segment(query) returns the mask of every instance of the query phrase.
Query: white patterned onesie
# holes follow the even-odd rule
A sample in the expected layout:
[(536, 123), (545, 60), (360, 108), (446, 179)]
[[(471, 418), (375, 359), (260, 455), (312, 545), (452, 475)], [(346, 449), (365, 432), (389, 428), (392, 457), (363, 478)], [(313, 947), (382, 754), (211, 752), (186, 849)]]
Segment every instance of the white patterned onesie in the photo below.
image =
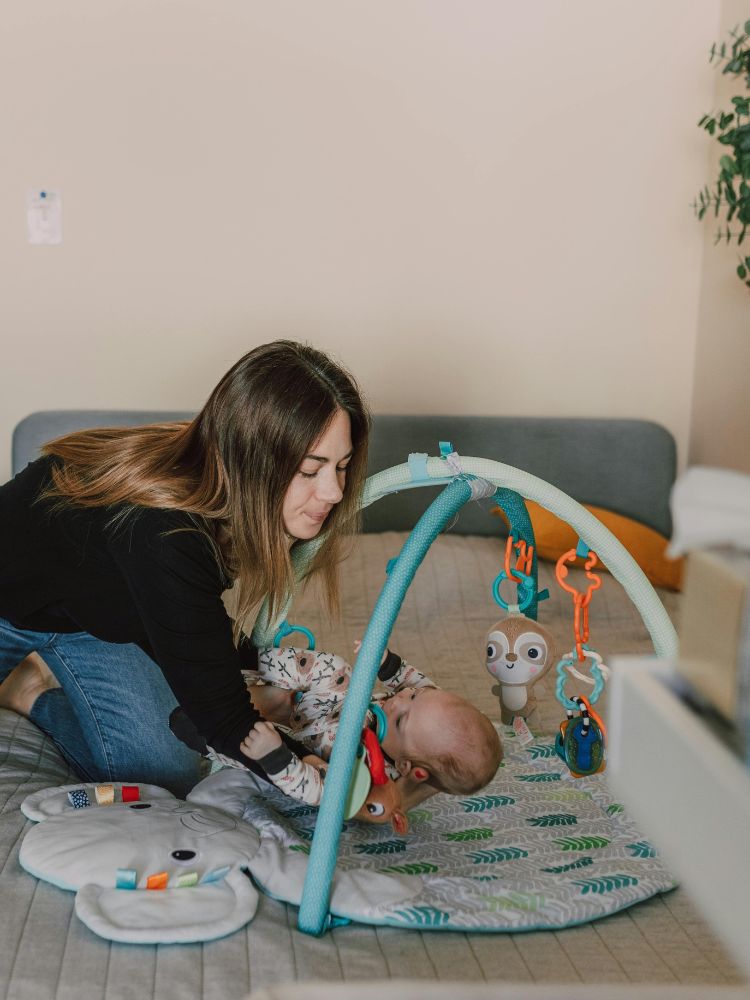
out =
[[(259, 650), (258, 671), (243, 671), (249, 691), (260, 682), (296, 692), (289, 729), (292, 736), (327, 761), (330, 757), (352, 671), (352, 666), (337, 654), (290, 648), (268, 648)], [(272, 783), (289, 796), (309, 804), (318, 805), (322, 796), (323, 778), (317, 768), (300, 760), (286, 745), (281, 746), (258, 761)], [(436, 686), (420, 671), (389, 651), (377, 675), (389, 692), (374, 699), (389, 697), (405, 687)], [(398, 772), (386, 763), (391, 778), (398, 778)]]

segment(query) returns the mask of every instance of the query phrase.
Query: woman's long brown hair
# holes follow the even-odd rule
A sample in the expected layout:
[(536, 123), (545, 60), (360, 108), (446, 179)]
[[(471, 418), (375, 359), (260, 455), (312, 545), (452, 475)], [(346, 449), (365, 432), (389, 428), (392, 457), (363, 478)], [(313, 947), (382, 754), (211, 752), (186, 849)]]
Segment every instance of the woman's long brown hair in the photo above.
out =
[(337, 611), (339, 599), (337, 564), (343, 555), (342, 540), (359, 528), (360, 499), (365, 479), (370, 418), (353, 377), (326, 355), (308, 345), (282, 340), (255, 348), (236, 363), (221, 380), (196, 418), (190, 422), (162, 423), (130, 428), (102, 428), (71, 433), (47, 443), (42, 451), (63, 460), (53, 466), (52, 485), (44, 495), (67, 505), (116, 507), (112, 515), (115, 521), (143, 507), (178, 509), (191, 515), (196, 528), (208, 537), (224, 575), (235, 581), (236, 601), (235, 642), (239, 641), (243, 622), (266, 595), (271, 617), (279, 611), (295, 583), (282, 516), (283, 496), (304, 459), (339, 409), (349, 414), (353, 449), (342, 500), (333, 508), (323, 527), (324, 539), (309, 573), (320, 575), (330, 612)]

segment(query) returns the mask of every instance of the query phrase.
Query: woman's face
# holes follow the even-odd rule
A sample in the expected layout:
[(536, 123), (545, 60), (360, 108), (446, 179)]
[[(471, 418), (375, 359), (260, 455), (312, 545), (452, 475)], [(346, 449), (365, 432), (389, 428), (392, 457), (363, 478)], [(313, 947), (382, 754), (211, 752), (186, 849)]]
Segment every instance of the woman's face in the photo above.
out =
[(353, 451), (349, 415), (341, 410), (337, 410), (329, 425), (304, 458), (287, 489), (282, 506), (282, 518), (286, 533), (296, 539), (311, 539), (318, 534), (332, 508), (342, 499), (346, 476), (346, 470)]

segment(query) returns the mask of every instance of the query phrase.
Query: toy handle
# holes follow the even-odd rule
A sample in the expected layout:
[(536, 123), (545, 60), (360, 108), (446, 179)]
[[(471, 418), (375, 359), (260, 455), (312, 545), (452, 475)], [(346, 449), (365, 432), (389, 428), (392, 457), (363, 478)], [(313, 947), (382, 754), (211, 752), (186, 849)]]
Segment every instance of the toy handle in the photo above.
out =
[[(520, 598), (518, 605), (518, 611), (523, 612), (530, 605), (534, 598), (535, 594), (535, 586), (532, 578), (517, 569), (516, 574), (523, 579), (517, 584)], [(493, 598), (500, 607), (508, 612), (510, 605), (501, 597), (500, 588), (502, 583), (509, 578), (503, 569), (498, 575), (493, 582), (492, 589)]]
[(311, 651), (315, 651), (315, 638), (312, 632), (308, 629), (299, 625), (291, 625), (285, 620), (281, 624), (274, 637), (273, 646), (278, 647), (285, 638), (294, 633), (297, 632), (305, 635), (308, 641), (307, 648)]

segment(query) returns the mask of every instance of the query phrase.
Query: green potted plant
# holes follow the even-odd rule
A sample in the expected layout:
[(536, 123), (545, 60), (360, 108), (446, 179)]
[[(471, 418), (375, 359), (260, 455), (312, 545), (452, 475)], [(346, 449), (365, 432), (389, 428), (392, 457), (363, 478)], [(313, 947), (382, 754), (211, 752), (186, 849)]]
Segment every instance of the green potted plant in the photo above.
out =
[[(715, 243), (736, 241), (738, 247), (742, 245), (750, 225), (750, 95), (731, 97), (732, 109), (704, 115), (697, 124), (725, 147), (726, 151), (720, 158), (718, 175), (713, 191), (706, 184), (692, 204), (698, 219), (702, 219), (709, 208), (713, 208), (715, 217), (723, 216), (719, 223)], [(750, 19), (741, 31), (738, 27), (729, 32), (732, 42), (712, 45), (709, 61), (722, 65), (722, 73), (738, 78), (743, 77), (745, 88), (750, 89)], [(737, 271), (739, 277), (750, 289), (750, 257), (741, 255)]]

